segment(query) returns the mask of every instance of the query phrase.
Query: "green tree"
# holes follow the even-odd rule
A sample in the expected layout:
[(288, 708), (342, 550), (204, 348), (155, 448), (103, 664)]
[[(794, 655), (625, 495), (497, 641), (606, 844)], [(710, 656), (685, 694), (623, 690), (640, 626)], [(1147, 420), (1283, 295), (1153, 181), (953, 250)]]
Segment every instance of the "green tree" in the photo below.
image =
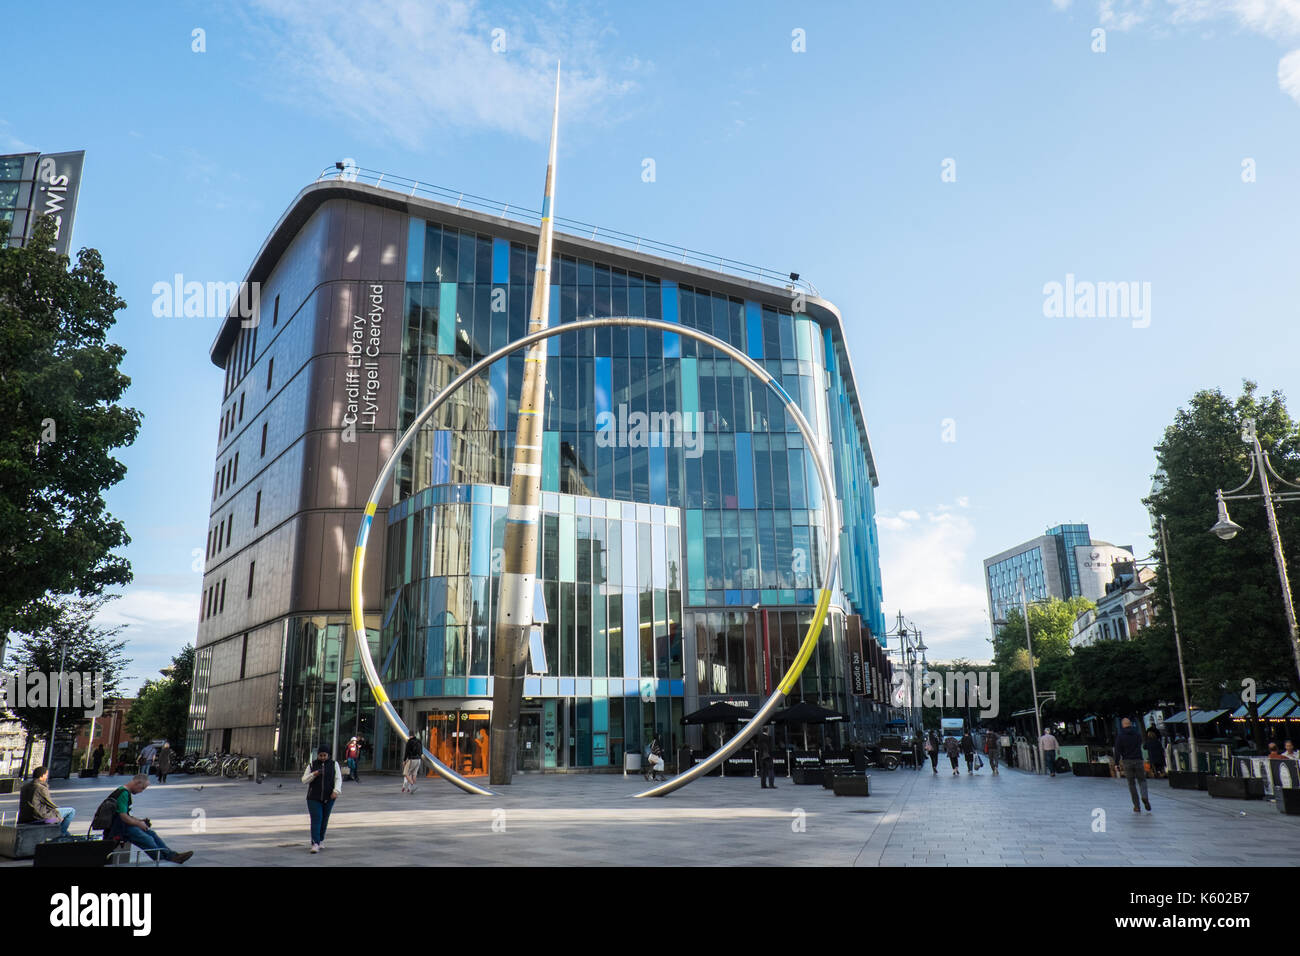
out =
[[(1070, 643), (1078, 615), (1094, 608), (1093, 603), (1079, 596), (1065, 600), (1054, 598), (1028, 605), (1029, 625), (1034, 651), (1035, 675), (1039, 692), (1058, 691), (1058, 699), (1045, 712), (1057, 717), (1069, 715), (1069, 700), (1060, 698), (1060, 684), (1069, 667), (1071, 655)], [(1012, 608), (993, 638), (993, 659), (1000, 672), (1000, 716), (1006, 717), (1015, 712), (1033, 708), (1032, 684), (1029, 667), (1029, 655), (1025, 632), (1025, 619), (1020, 608)]]
[(101, 257), (94, 249), (81, 249), (75, 266), (69, 269), (67, 257), (52, 253), (54, 222), (42, 216), (30, 241), (23, 248), (0, 247), (0, 406), (6, 412), (0, 420), (0, 581), (0, 652), (10, 631), (32, 634), (56, 621), (62, 611), (57, 595), (94, 595), (132, 580), (128, 561), (112, 551), (130, 542), (122, 523), (107, 513), (103, 493), (123, 478), (126, 469), (110, 452), (135, 440), (141, 418), (138, 412), (118, 404), (130, 380), (118, 370), (125, 351), (105, 338), (118, 310), (126, 306), (104, 275)]
[(196, 648), (188, 644), (172, 660), (172, 669), (170, 675), (160, 680), (146, 680), (126, 719), (126, 729), (137, 740), (167, 739), (178, 753), (183, 751), (187, 728)]
[[(126, 642), (118, 637), (124, 625), (106, 627), (93, 622), (108, 597), (79, 597), (58, 599), (52, 603), (54, 614), (36, 633), (20, 634), (7, 669), (20, 675), (38, 673), (53, 679), (59, 672), (102, 675), (102, 692), (105, 699), (115, 694), (125, 669), (131, 662), (123, 653)], [(8, 709), (18, 718), (30, 735), (49, 738), (55, 713), (53, 693), (42, 695), (23, 693), (22, 700), (16, 692), (15, 699), (8, 701)], [(69, 731), (85, 721), (84, 708), (71, 706), (64, 702), (58, 709), (58, 730)]]
[[(1232, 400), (1216, 389), (1196, 392), (1187, 408), (1180, 408), (1156, 450), (1158, 471), (1154, 488), (1145, 503), (1165, 519), (1180, 632), (1189, 679), (1197, 679), (1196, 704), (1214, 706), (1224, 690), (1238, 693), (1248, 678), (1260, 688), (1275, 687), (1300, 691), (1298, 675), (1283, 612), (1280, 584), (1261, 500), (1231, 502), (1231, 516), (1244, 530), (1226, 543), (1207, 531), (1215, 519), (1215, 489), (1229, 490), (1243, 483), (1250, 472), (1249, 447), (1240, 440), (1245, 419), (1255, 419), (1257, 435), (1275, 470), (1288, 480), (1300, 480), (1300, 431), (1287, 412), (1284, 397), (1277, 391), (1258, 397), (1256, 383), (1244, 381), (1242, 395)], [(1168, 570), (1162, 563), (1155, 584), (1158, 614), (1151, 633), (1171, 642)], [(1300, 551), (1300, 509), (1279, 507), (1277, 518), (1282, 541), (1293, 562)], [(1257, 483), (1242, 491), (1258, 493)]]

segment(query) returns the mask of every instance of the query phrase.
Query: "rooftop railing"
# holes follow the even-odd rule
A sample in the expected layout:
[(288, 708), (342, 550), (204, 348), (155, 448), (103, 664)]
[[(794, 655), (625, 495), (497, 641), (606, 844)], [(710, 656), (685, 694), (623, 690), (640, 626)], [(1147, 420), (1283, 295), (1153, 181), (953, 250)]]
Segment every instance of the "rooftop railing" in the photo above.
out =
[[(729, 258), (710, 254), (573, 219), (554, 217), (556, 227), (575, 236), (601, 241), (639, 253), (653, 254), (669, 260), (715, 270), (726, 274), (788, 288), (797, 287), (814, 296), (821, 295), (813, 284), (796, 273), (782, 272)], [(417, 180), (339, 162), (325, 168), (316, 181), (336, 180), (362, 183), (412, 197), (426, 197), (461, 208), (470, 208), (535, 226), (540, 225), (540, 211)]]

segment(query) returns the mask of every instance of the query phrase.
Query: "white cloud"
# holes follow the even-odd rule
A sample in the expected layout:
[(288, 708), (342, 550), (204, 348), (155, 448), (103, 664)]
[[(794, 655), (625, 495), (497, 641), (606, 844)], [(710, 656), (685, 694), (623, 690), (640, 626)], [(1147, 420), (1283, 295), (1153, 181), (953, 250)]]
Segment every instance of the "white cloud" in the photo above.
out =
[(1279, 85), (1284, 92), (1300, 103), (1300, 48), (1289, 53), (1280, 60), (1278, 68), (1278, 79)]
[(895, 516), (878, 514), (883, 591), (888, 608), (902, 610), (906, 618), (919, 626), (930, 650), (926, 654), (932, 661), (963, 656), (978, 660), (988, 658), (986, 596), (970, 572), (970, 553), (975, 541), (975, 527), (967, 517), (942, 506), (923, 515), (913, 510), (901, 511)]
[[(1141, 23), (1154, 21), (1163, 9), (1170, 24), (1177, 26), (1206, 24), (1221, 20), (1229, 21), (1237, 27), (1289, 45), (1300, 36), (1300, 0), (1169, 0), (1153, 8), (1151, 0), (1098, 0), (1098, 15), (1101, 26), (1121, 31), (1127, 30)], [(1278, 67), (1278, 84), (1283, 91), (1300, 103), (1300, 50), (1294, 50), (1282, 57)], [(1051, 0), (1058, 10), (1066, 7), (1058, 0)]]
[[(561, 111), (590, 121), (610, 101), (632, 89), (632, 80), (612, 77), (602, 45), (609, 29), (577, 10), (567, 9), (516, 15), (483, 10), (472, 0), (255, 0), (255, 7), (271, 22), (249, 24), (263, 51), (256, 58), (273, 74), (264, 87), (289, 102), (306, 103), (321, 113), (344, 116), (372, 132), (377, 128), (409, 146), (427, 142), (431, 131), (450, 128), (501, 131), (540, 140), (548, 137), (556, 62), (562, 59)], [(648, 65), (629, 59), (617, 68), (623, 74), (645, 71)], [(506, 43), (504, 52), (493, 51), (494, 29), (497, 40)]]
[(127, 669), (128, 678), (119, 692), (131, 697), (146, 678), (157, 679), (159, 669), (169, 664), (172, 658), (185, 644), (194, 642), (196, 638), (200, 603), (198, 576), (194, 575), (193, 591), (163, 590), (156, 587), (129, 585), (119, 598), (107, 603), (96, 618), (96, 623), (105, 626), (125, 625), (119, 636), (126, 641), (125, 655), (133, 661)]
[(1073, 0), (1051, 0), (1054, 7), (1059, 10), (1066, 10), (1070, 5)]

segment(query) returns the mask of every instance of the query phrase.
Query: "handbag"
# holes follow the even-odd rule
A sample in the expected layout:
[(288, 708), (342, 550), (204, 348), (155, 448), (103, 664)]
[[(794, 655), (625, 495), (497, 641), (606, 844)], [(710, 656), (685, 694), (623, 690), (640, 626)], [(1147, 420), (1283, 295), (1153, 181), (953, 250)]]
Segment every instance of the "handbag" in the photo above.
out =
[(976, 754), (975, 759), (975, 765), (976, 769), (982, 769), (984, 763), (982, 757), (978, 754)]

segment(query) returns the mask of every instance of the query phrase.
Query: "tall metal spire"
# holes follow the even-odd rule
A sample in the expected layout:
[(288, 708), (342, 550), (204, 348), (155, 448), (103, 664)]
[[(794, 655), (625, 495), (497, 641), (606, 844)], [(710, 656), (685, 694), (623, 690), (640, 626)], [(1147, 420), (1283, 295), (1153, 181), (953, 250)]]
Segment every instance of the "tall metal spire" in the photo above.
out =
[[(494, 679), (490, 737), (489, 771), (491, 785), (509, 785), (514, 768), (529, 632), (534, 621), (534, 599), (537, 577), (546, 369), (546, 341), (533, 344), (526, 353), (518, 416), (497, 613), (493, 670)], [(528, 332), (535, 332), (549, 325), (550, 277), (558, 123), (560, 68), (557, 62), (555, 96)]]

